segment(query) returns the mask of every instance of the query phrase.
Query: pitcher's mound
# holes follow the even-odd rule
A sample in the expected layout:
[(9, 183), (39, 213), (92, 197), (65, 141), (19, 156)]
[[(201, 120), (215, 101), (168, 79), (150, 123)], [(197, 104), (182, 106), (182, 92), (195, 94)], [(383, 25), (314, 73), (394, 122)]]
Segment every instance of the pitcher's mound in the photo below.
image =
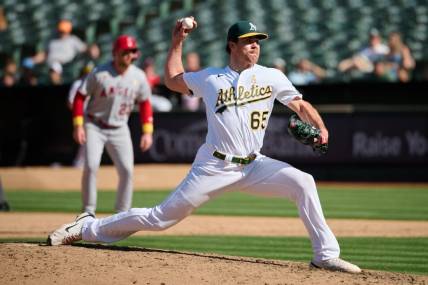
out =
[(428, 284), (428, 276), (423, 276), (373, 271), (366, 271), (357, 275), (331, 272), (322, 270), (310, 269), (307, 264), (302, 263), (250, 258), (168, 251), (141, 248), (97, 245), (80, 244), (73, 246), (65, 246), (51, 247), (43, 245), (27, 243), (2, 243), (0, 247), (0, 256), (1, 260), (0, 273), (3, 284), (148, 284), (289, 284), (351, 284), (355, 285), (360, 284)]

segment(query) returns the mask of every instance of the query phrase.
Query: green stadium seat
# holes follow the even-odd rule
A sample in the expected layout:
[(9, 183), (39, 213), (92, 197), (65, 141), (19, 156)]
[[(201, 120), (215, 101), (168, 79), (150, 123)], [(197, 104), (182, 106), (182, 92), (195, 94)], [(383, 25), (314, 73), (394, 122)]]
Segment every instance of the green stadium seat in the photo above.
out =
[[(110, 58), (112, 40), (120, 33), (128, 33), (136, 36), (144, 50), (144, 56), (150, 56), (161, 62), (165, 59), (165, 54), (168, 48), (172, 26), (176, 19), (188, 15), (194, 15), (199, 23), (199, 27), (185, 43), (185, 51), (199, 50), (204, 56), (204, 64), (222, 65), (226, 63), (227, 57), (224, 51), (225, 35), (228, 27), (238, 20), (246, 18), (255, 22), (260, 30), (266, 30), (270, 35), (270, 39), (262, 44), (263, 52), (260, 61), (268, 64), (274, 57), (282, 57), (290, 62), (296, 58), (305, 57), (333, 70), (339, 60), (354, 53), (367, 43), (368, 31), (375, 26), (385, 38), (393, 30), (400, 31), (417, 60), (428, 60), (428, 0), (347, 0), (304, 0), (300, 1), (282, 0), (250, 0), (246, 1), (234, 0), (225, 1), (207, 0), (203, 1), (191, 0), (167, 0), (158, 2), (149, 0), (124, 1), (120, 0), (60, 0), (54, 1), (32, 0), (3, 0), (1, 5), (5, 8), (6, 17), (9, 24), (8, 29), (0, 34), (0, 52), (8, 54), (16, 53), (17, 46), (32, 46), (43, 47), (48, 40), (54, 36), (56, 23), (61, 17), (72, 19), (76, 33), (88, 42), (97, 42), (101, 48), (103, 60)], [(70, 72), (74, 74), (73, 67)]]

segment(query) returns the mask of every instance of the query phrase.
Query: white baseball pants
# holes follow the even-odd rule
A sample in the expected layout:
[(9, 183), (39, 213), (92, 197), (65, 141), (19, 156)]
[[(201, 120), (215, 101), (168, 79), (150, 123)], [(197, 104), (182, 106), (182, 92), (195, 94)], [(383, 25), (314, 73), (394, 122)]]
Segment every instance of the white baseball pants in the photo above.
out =
[(302, 220), (309, 234), (312, 244), (315, 261), (325, 260), (339, 256), (340, 250), (337, 240), (325, 221), (313, 177), (285, 163), (259, 154), (255, 161), (247, 165), (240, 165), (220, 160), (212, 156), (214, 149), (208, 145), (204, 145), (200, 149), (189, 173), (179, 186), (161, 204), (151, 208), (135, 208), (106, 218), (89, 220), (83, 225), (82, 240), (94, 242), (111, 242), (123, 239), (140, 230), (155, 231), (163, 230), (174, 225), (189, 215), (197, 208), (214, 197), (228, 191), (240, 191), (263, 196), (287, 198), (296, 203)]
[(134, 158), (133, 149), (130, 132), (127, 125), (114, 129), (109, 129), (101, 128), (91, 122), (85, 123), (86, 137), (85, 161), (82, 179), (82, 194), (83, 212), (95, 213), (97, 198), (97, 181), (96, 177), (101, 161), (103, 151), (105, 146), (107, 151), (113, 162), (117, 170), (119, 178), (116, 200), (115, 209), (117, 212), (126, 211), (130, 209), (132, 201), (133, 175)]

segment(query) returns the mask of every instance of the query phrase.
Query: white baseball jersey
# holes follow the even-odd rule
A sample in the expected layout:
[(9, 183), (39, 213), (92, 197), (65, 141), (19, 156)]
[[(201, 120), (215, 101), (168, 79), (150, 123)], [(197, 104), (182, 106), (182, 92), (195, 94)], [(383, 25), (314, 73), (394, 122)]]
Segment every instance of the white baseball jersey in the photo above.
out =
[(94, 69), (87, 77), (79, 89), (79, 92), (83, 95), (90, 96), (86, 111), (87, 114), (108, 125), (118, 127), (127, 124), (129, 115), (133, 109), (135, 101), (143, 101), (147, 99), (151, 96), (151, 88), (143, 71), (134, 65), (130, 65), (124, 74), (118, 74), (115, 69), (111, 61)]
[[(160, 204), (152, 208), (134, 208), (116, 215), (100, 219), (90, 219), (82, 226), (82, 238), (86, 241), (113, 242), (124, 238), (140, 230), (158, 231), (171, 227), (189, 215), (198, 207), (223, 193), (234, 191), (240, 191), (260, 196), (288, 198), (297, 204), (300, 216), (310, 236), (314, 253), (314, 261), (321, 261), (339, 257), (340, 247), (334, 235), (328, 226), (323, 215), (314, 180), (312, 176), (301, 171), (284, 162), (273, 159), (257, 153), (262, 146), (262, 142), (275, 99), (284, 104), (302, 96), (279, 70), (256, 65), (239, 74), (229, 68), (208, 68), (198, 72), (184, 74), (184, 80), (195, 96), (202, 97), (206, 105), (208, 128), (207, 141), (199, 150), (191, 169), (184, 180), (179, 184), (174, 192)], [(248, 164), (241, 164), (219, 159), (212, 154), (214, 149), (229, 155), (246, 156), (253, 152), (257, 154), (254, 160)]]
[(256, 65), (239, 73), (235, 72), (228, 66), (224, 68), (215, 68), (211, 67), (197, 72), (184, 73), (184, 79), (189, 89), (193, 92), (193, 96), (202, 97), (205, 103), (208, 123), (208, 131), (206, 139), (206, 143), (210, 144), (218, 151), (228, 154), (245, 157), (251, 153), (260, 151), (268, 122), (274, 103), (275, 98), (285, 105), (297, 97), (303, 97), (295, 88), (283, 73), (276, 69)]

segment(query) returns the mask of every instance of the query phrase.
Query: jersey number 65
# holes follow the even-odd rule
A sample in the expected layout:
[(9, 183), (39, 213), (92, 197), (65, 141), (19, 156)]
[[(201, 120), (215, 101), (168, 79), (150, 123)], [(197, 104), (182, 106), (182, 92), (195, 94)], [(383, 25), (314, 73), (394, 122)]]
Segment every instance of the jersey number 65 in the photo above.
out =
[(253, 111), (250, 115), (250, 125), (253, 130), (257, 130), (262, 129), (262, 130), (266, 128), (267, 124), (266, 124), (269, 112), (270, 111)]

